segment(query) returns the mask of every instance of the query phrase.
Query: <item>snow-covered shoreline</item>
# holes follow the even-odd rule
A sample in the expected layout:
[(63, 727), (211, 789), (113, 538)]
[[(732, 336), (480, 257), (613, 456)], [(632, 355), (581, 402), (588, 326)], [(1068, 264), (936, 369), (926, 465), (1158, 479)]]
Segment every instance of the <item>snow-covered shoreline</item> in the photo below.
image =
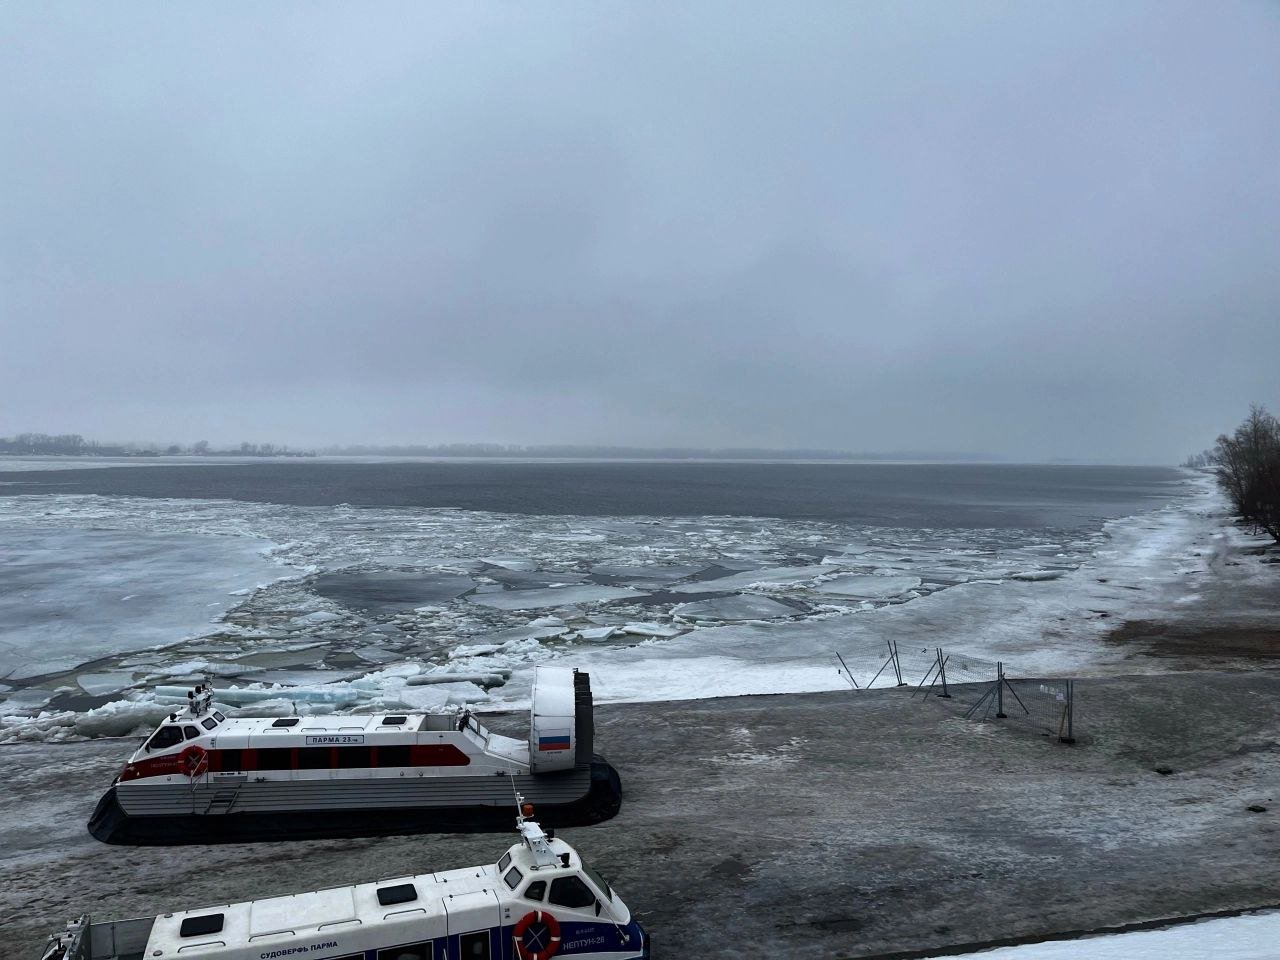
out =
[(1083, 956), (1093, 960), (1153, 960), (1205, 958), (1216, 960), (1273, 960), (1280, 955), (1280, 911), (1259, 911), (1233, 916), (1199, 919), (1189, 922), (1173, 922), (1164, 927), (999, 947), (969, 953), (939, 955), (955, 960), (1080, 960)]

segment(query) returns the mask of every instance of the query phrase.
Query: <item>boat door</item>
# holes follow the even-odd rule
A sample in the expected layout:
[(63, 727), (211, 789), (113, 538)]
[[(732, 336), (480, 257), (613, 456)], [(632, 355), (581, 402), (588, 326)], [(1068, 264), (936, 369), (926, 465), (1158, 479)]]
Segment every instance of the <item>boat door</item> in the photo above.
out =
[(445, 896), (444, 902), (448, 925), (448, 960), (508, 960), (504, 951), (500, 902), (496, 891), (487, 889)]

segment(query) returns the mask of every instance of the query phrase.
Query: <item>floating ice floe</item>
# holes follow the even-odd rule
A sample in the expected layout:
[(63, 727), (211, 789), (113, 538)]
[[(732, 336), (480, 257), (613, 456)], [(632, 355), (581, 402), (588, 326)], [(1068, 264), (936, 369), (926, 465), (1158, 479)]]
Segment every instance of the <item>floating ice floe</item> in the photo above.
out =
[(255, 672), (250, 677), (256, 683), (268, 683), (279, 684), (285, 687), (310, 686), (338, 683), (350, 680), (364, 671), (350, 671), (315, 669), (280, 669)]
[[(6, 526), (0, 560), (0, 621), (9, 625), (0, 646), (0, 678), (24, 679), (67, 671), (100, 658), (167, 644), (208, 633), (211, 613), (220, 615), (236, 601), (228, 593), (279, 574), (280, 568), (258, 555), (263, 542), (255, 538), (193, 535), (170, 528), (164, 532), (118, 525), (109, 510), (105, 525), (99, 517), (104, 508), (89, 497), (79, 500), (94, 516), (78, 521), (87, 526), (110, 526), (114, 529), (70, 529), (53, 527), (60, 522), (44, 498), (39, 498), (39, 528)], [(19, 505), (12, 500), (0, 512), (9, 513)]]
[(420, 674), (407, 678), (405, 682), (408, 686), (444, 685), (462, 682), (469, 683), (479, 686), (492, 686), (504, 684), (510, 677), (513, 670), (506, 668), (498, 668), (490, 671), (442, 671)]
[(468, 597), (472, 603), (501, 610), (517, 610), (546, 608), (606, 602), (643, 596), (641, 592), (624, 588), (586, 584), (533, 590), (517, 590), (474, 594)]
[(27, 688), (6, 693), (0, 700), (0, 713), (16, 713), (33, 712), (48, 703), (54, 695), (54, 691), (37, 688)]
[(480, 557), (481, 562), (492, 566), (504, 568), (510, 570), (529, 571), (537, 569), (537, 562), (532, 559), (521, 557), (498, 557)]
[(735, 595), (680, 604), (672, 609), (673, 616), (699, 621), (734, 621), (765, 620), (796, 616), (802, 612), (796, 608), (764, 596), (750, 595)]
[(1013, 572), (1007, 574), (1008, 579), (1032, 582), (1056, 580), (1064, 576), (1071, 571), (1063, 569), (1047, 569), (1043, 570), (1036, 570)]
[(649, 622), (626, 623), (618, 628), (620, 632), (628, 635), (659, 638), (665, 639), (677, 637), (686, 630), (679, 627)]
[(750, 570), (720, 578), (673, 586), (668, 589), (675, 593), (705, 593), (743, 589), (758, 586), (795, 584), (812, 580), (820, 576), (831, 573), (838, 568), (832, 566), (815, 564), (806, 566), (778, 567)]
[(76, 680), (80, 688), (86, 693), (92, 696), (103, 696), (122, 691), (132, 685), (134, 675), (132, 671), (114, 671), (98, 673), (85, 673), (77, 675)]
[(34, 717), (5, 715), (0, 705), (0, 743), (33, 742), (57, 742), (76, 739), (140, 735), (150, 732), (173, 708), (149, 699), (140, 699), (115, 701), (82, 713), (68, 711), (44, 712)]
[(654, 564), (650, 565), (619, 563), (602, 563), (594, 565), (591, 569), (592, 575), (649, 584), (656, 583), (670, 583), (693, 576), (708, 568), (706, 563), (683, 564)]
[(342, 616), (336, 613), (329, 611), (321, 610), (290, 619), (290, 625), (298, 627), (307, 627), (342, 620)]
[(389, 663), (401, 659), (401, 655), (374, 645), (357, 647), (352, 653), (360, 659), (368, 663), (374, 664)]
[(399, 707), (411, 710), (427, 712), (437, 712), (445, 709), (449, 704), (451, 695), (450, 691), (440, 686), (405, 686), (393, 691), (389, 691), (382, 699), (390, 707)]
[(845, 574), (817, 585), (816, 591), (825, 595), (854, 599), (892, 599), (921, 586), (922, 582), (918, 576), (912, 576)]
[(62, 673), (72, 670), (84, 661), (76, 657), (63, 658), (29, 662), (16, 666), (4, 675), (4, 679), (12, 681), (27, 680), (39, 677)]
[(389, 705), (395, 704), (409, 709), (427, 711), (440, 711), (452, 707), (483, 703), (491, 698), (481, 687), (469, 682), (453, 682), (424, 686), (405, 686), (383, 694), (383, 702)]
[[(273, 686), (220, 687), (215, 690), (215, 697), (218, 702), (236, 706), (241, 706), (277, 699), (310, 703), (321, 703), (342, 706), (354, 705), (360, 698), (359, 693), (346, 684), (317, 686)], [(157, 701), (171, 705), (186, 703), (190, 687), (166, 686), (157, 686), (154, 691)]]

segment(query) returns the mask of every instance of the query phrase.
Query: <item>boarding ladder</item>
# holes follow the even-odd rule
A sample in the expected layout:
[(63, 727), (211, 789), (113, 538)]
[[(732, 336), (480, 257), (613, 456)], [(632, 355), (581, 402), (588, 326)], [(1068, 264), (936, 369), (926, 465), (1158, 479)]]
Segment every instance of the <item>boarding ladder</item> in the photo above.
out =
[(224, 815), (232, 811), (247, 780), (247, 777), (221, 778), (211, 784), (206, 780), (207, 787), (203, 792), (209, 797), (203, 811), (192, 811), (201, 812), (207, 815)]

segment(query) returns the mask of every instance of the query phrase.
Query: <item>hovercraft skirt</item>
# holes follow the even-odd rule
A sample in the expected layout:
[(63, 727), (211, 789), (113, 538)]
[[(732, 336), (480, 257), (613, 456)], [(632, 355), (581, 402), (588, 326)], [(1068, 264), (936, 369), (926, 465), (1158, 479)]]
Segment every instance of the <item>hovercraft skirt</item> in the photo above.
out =
[[(332, 799), (322, 805), (294, 805), (284, 798), (272, 803), (260, 801), (228, 813), (177, 812), (172, 802), (140, 803), (130, 797), (123, 806), (115, 784), (101, 798), (87, 826), (92, 836), (105, 843), (135, 845), (168, 845), (379, 836), (426, 833), (508, 832), (510, 825), (511, 782), (504, 778), (499, 785), (502, 796), (490, 802), (451, 803), (447, 801), (415, 805), (380, 805), (376, 802), (347, 804)], [(614, 767), (598, 756), (587, 768), (549, 777), (521, 778), (518, 788), (535, 806), (539, 820), (550, 827), (586, 826), (615, 817), (621, 805), (621, 781)], [(179, 793), (186, 796), (185, 810), (191, 812), (194, 795), (188, 786), (179, 786)], [(566, 791), (571, 782), (579, 789)]]

